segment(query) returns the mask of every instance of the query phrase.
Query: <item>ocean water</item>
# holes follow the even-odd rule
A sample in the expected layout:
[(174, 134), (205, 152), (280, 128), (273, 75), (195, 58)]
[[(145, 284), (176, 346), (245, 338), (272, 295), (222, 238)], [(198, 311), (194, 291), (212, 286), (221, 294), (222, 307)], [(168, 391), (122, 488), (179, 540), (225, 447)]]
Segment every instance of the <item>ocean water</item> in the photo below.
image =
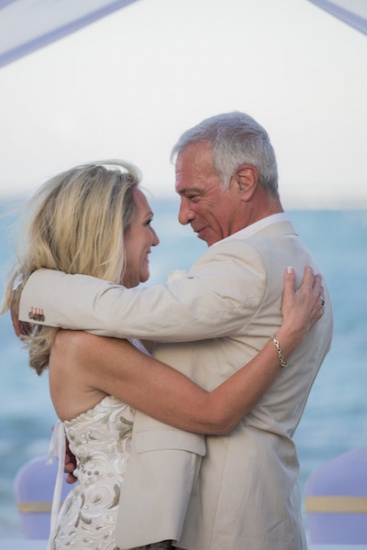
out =
[[(289, 215), (303, 239), (321, 264), (331, 292), (335, 317), (335, 331), (333, 345), (316, 381), (295, 438), (297, 443), (301, 467), (300, 482), (302, 488), (309, 474), (321, 464), (347, 451), (367, 445), (367, 211), (290, 211)], [(12, 331), (9, 316), (0, 317), (0, 361), (1, 369), (0, 402), (0, 538), (17, 538), (21, 535), (13, 494), (14, 477), (22, 464), (32, 457), (46, 453), (52, 426), (56, 419), (48, 394), (47, 374), (39, 378), (27, 365), (27, 356)], [(174, 199), (150, 201), (155, 211), (154, 225), (162, 242), (153, 252), (151, 259), (151, 284), (164, 280), (169, 272), (175, 269), (186, 269), (205, 249), (205, 244), (195, 238), (190, 229), (179, 226), (176, 220), (177, 203)], [(13, 203), (2, 201), (0, 205), (0, 279), (1, 289), (11, 257), (12, 237), (18, 218)]]

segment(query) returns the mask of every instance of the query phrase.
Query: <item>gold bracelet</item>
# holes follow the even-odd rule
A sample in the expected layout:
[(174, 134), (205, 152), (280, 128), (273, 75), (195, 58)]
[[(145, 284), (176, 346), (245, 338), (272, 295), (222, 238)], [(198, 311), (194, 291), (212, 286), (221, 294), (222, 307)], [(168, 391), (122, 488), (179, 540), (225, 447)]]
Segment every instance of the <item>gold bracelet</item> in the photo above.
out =
[(284, 359), (281, 349), (279, 341), (274, 337), (273, 336), (272, 340), (276, 349), (276, 350), (278, 357), (279, 363), (282, 368), (284, 368), (288, 366), (288, 364)]

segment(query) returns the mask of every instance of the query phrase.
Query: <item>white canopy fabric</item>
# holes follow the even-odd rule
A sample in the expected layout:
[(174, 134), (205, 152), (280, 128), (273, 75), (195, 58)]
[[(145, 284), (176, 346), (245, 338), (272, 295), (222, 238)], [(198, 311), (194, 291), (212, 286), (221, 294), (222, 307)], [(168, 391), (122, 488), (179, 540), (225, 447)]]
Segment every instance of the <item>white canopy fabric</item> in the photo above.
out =
[(49, 0), (0, 0), (0, 67), (12, 62), (95, 21), (113, 12), (122, 8), (136, 0)]
[[(8, 64), (99, 19), (136, 1), (134, 0), (0, 0), (0, 67)], [(367, 35), (367, 0), (310, 0), (310, 1)]]
[(312, 2), (327, 11), (341, 20), (365, 34), (367, 34), (367, 0), (309, 0)]

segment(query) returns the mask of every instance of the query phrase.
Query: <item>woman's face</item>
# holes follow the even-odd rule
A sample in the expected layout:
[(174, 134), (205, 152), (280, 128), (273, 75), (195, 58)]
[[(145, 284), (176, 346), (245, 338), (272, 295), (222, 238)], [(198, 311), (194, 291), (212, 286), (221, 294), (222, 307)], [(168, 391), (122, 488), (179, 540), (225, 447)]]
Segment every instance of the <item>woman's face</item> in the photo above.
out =
[(132, 219), (131, 224), (124, 237), (126, 261), (126, 266), (122, 284), (129, 288), (136, 286), (141, 282), (146, 282), (149, 278), (149, 264), (148, 255), (151, 251), (151, 247), (159, 245), (159, 240), (156, 233), (151, 225), (153, 217), (153, 213), (144, 194), (139, 188), (135, 188), (134, 193), (135, 210)]

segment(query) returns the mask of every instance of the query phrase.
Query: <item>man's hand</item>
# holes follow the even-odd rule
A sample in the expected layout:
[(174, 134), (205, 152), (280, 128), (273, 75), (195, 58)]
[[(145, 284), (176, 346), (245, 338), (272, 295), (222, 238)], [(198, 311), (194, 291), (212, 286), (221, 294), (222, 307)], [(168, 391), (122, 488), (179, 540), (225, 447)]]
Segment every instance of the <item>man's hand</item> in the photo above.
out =
[(69, 447), (69, 442), (67, 438), (66, 439), (65, 464), (64, 468), (64, 472), (68, 474), (66, 478), (66, 482), (70, 484), (76, 483), (77, 479), (73, 473), (76, 468), (76, 459)]
[(22, 338), (22, 336), (28, 336), (31, 334), (33, 325), (30, 323), (24, 322), (19, 320), (19, 304), (13, 298), (12, 304), (10, 309), (10, 313), (14, 331), (18, 338)]
[(10, 309), (10, 313), (14, 331), (18, 338), (22, 339), (22, 336), (29, 336), (32, 332), (33, 328), (33, 324), (22, 321), (19, 320), (19, 296), (22, 290), (24, 284), (23, 279), (23, 275), (21, 274), (16, 277), (14, 282), (13, 289), (13, 294), (12, 301)]

